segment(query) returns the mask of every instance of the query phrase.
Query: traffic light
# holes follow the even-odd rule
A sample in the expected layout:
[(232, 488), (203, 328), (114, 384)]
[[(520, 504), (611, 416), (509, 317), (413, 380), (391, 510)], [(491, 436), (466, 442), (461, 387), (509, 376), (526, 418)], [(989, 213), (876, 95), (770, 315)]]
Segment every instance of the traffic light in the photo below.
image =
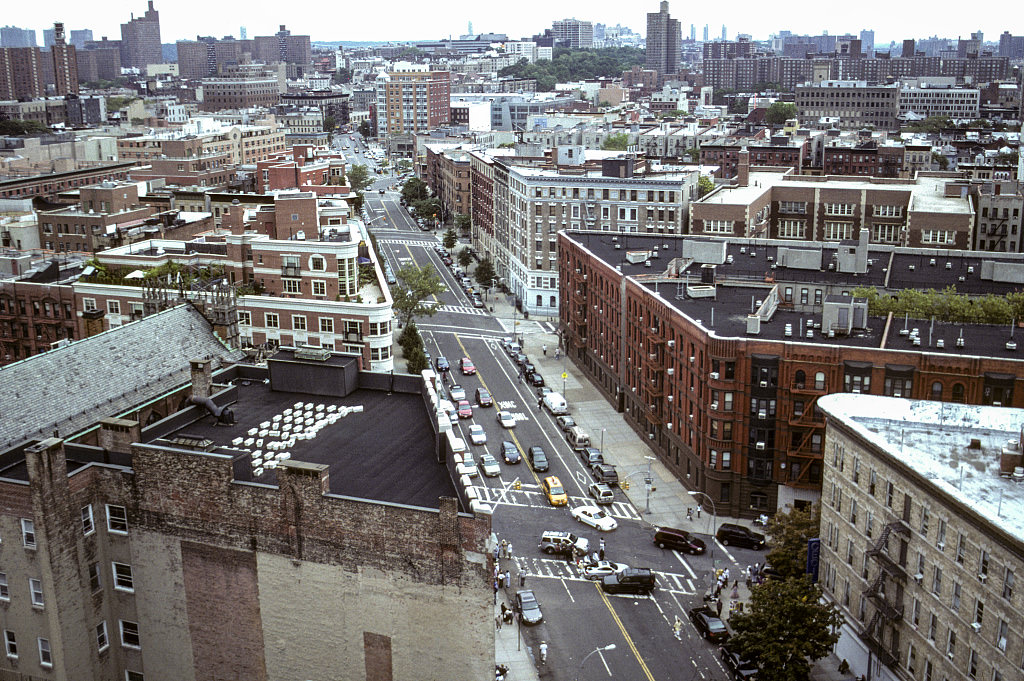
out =
[(518, 491), (519, 490), (521, 490), (521, 481), (517, 479), (518, 480), (515, 480), (513, 484), (513, 488)]
[(627, 490), (629, 489), (629, 482), (628, 480), (625, 480), (621, 481), (620, 486), (622, 489)]

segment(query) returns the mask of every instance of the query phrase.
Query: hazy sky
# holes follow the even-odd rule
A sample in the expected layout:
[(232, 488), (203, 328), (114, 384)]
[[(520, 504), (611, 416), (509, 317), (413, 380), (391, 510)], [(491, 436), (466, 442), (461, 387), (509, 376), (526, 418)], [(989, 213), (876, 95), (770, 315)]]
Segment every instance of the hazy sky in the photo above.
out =
[[(554, 20), (571, 17), (612, 25), (619, 24), (645, 34), (647, 11), (658, 11), (659, 1), (628, 2), (604, 0), (490, 2), (478, 0), (442, 0), (436, 3), (408, 0), (313, 0), (295, 4), (301, 12), (288, 11), (289, 3), (265, 0), (232, 1), (214, 0), (155, 0), (155, 7), (160, 13), (162, 42), (196, 38), (196, 34), (238, 37), (240, 25), (246, 25), (249, 37), (273, 34), (283, 23), (295, 34), (308, 34), (315, 40), (400, 40), (433, 39), (464, 34), (471, 20), (475, 32), (496, 32), (519, 38), (540, 32)], [(1024, 34), (1024, 17), (1018, 3), (1004, 0), (982, 3), (978, 15), (964, 21), (964, 5), (946, 0), (926, 3), (868, 0), (832, 3), (804, 0), (775, 3), (736, 0), (726, 3), (700, 3), (700, 9), (692, 9), (696, 3), (670, 2), (670, 14), (682, 23), (684, 37), (689, 35), (690, 24), (696, 25), (699, 40), (707, 23), (711, 38), (719, 37), (724, 23), (730, 39), (743, 32), (760, 39), (785, 28), (795, 33), (857, 33), (862, 29), (874, 29), (877, 44), (910, 37), (968, 37), (971, 31), (983, 30), (986, 40), (996, 41), (1004, 29), (1016, 35)], [(119, 38), (121, 23), (146, 11), (147, 0), (50, 0), (41, 8), (28, 1), (6, 0), (0, 22), (37, 31), (37, 42), (42, 45), (42, 30), (61, 20), (70, 29), (92, 28), (95, 37)]]

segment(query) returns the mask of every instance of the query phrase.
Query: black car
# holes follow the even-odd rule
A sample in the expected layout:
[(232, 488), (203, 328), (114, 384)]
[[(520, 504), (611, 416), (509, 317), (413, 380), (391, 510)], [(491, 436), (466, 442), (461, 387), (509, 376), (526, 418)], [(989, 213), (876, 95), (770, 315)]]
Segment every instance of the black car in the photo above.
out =
[(520, 614), (522, 623), (530, 625), (541, 623), (543, 616), (539, 604), (532, 590), (521, 590), (516, 592), (515, 599), (513, 605), (514, 611)]
[(533, 374), (536, 370), (535, 366), (531, 361), (527, 361), (523, 363), (523, 372), (528, 376)]
[(518, 447), (512, 441), (504, 441), (501, 443), (502, 455), (507, 464), (518, 464), (521, 460), (521, 456)]
[(544, 378), (539, 373), (533, 372), (529, 377), (530, 384), (534, 387), (543, 387), (545, 384)]
[(539, 446), (531, 446), (527, 451), (527, 456), (534, 470), (538, 472), (545, 472), (549, 470), (549, 464), (544, 449)]
[(619, 480), (617, 472), (614, 466), (604, 463), (592, 464), (591, 473), (596, 482), (603, 482), (609, 485), (617, 485)]
[(493, 398), (487, 390), (479, 386), (476, 390), (476, 400), (479, 407), (493, 407)]
[(601, 589), (607, 593), (620, 593), (647, 594), (654, 590), (656, 583), (656, 578), (652, 571), (646, 568), (628, 568), (617, 573), (603, 577), (601, 581)]
[(729, 637), (729, 633), (723, 621), (707, 606), (702, 606), (689, 610), (689, 617), (702, 637), (714, 643), (724, 643)]
[(765, 535), (757, 533), (743, 526), (730, 523), (724, 523), (717, 528), (716, 537), (720, 543), (726, 546), (730, 544), (757, 550), (764, 548), (765, 542)]
[(757, 665), (753, 662), (744, 659), (727, 643), (722, 646), (720, 655), (723, 663), (732, 678), (736, 681), (754, 681), (758, 671)]
[(443, 356), (438, 356), (435, 361), (435, 365), (437, 370), (442, 372), (446, 372), (450, 370), (450, 365), (447, 359)]
[(703, 541), (684, 530), (668, 527), (656, 528), (653, 540), (655, 545), (662, 549), (669, 549), (681, 551), (695, 555), (705, 554), (706, 546)]

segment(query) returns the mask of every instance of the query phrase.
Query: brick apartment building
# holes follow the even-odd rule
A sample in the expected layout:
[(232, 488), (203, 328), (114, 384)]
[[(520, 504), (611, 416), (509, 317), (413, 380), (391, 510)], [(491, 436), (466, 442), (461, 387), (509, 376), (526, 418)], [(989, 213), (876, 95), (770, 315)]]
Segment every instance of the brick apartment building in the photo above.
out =
[(379, 137), (430, 131), (450, 121), (451, 74), (447, 71), (434, 71), (425, 66), (401, 62), (394, 65), (394, 70), (380, 75), (377, 84), (377, 128)]
[(850, 664), (851, 672), (882, 681), (994, 679), (1000, 681), (1019, 677), (1024, 653), (1022, 598), (1016, 579), (1024, 570), (1024, 529), (1019, 512), (1024, 471), (1020, 425), (1024, 416), (1021, 409), (939, 404), (874, 396), (830, 395), (818, 401), (826, 419), (819, 578), (827, 597), (840, 607), (845, 619), (835, 653)]
[(72, 287), (60, 283), (81, 270), (81, 266), (63, 267), (58, 261), (46, 261), (17, 276), (0, 280), (0, 365), (5, 365), (50, 350), (53, 344), (79, 339), (81, 336)]
[(793, 169), (796, 174), (802, 173), (805, 167), (810, 165), (812, 157), (812, 140), (808, 137), (792, 137), (785, 135), (773, 135), (766, 138), (763, 131), (754, 137), (741, 140), (731, 138), (700, 143), (700, 164), (710, 166), (719, 166), (720, 170), (719, 176), (726, 179), (737, 176), (740, 152), (744, 147), (749, 150), (750, 165), (755, 166), (788, 167)]
[(148, 158), (147, 165), (132, 170), (131, 176), (135, 180), (144, 180), (163, 179), (168, 184), (183, 186), (225, 186), (234, 178), (234, 167), (231, 154), (225, 149), (210, 153), (205, 150), (203, 140), (198, 138), (164, 139), (160, 144), (161, 156)]
[(222, 76), (204, 78), (201, 82), (203, 97), (199, 107), (203, 111), (214, 112), (224, 110), (263, 108), (272, 108), (278, 104), (284, 88), (279, 70), (270, 69), (261, 64), (250, 64), (231, 67), (230, 71)]
[(1008, 327), (870, 317), (866, 301), (851, 297), (857, 286), (869, 286), (897, 294), (904, 289), (952, 288), (967, 296), (1016, 292), (1024, 263), (1019, 256), (871, 246), (865, 231), (857, 244), (808, 244), (739, 239), (726, 240), (562, 231), (558, 250), (561, 338), (567, 353), (686, 487), (710, 494), (720, 514), (747, 516), (816, 501), (822, 487), (825, 422), (815, 402), (826, 393), (851, 392), (970, 404), (1022, 406), (1024, 398), (1016, 385), (1024, 367)]
[(906, 147), (901, 144), (885, 142), (881, 143), (872, 140), (862, 141), (858, 140), (842, 144), (834, 143), (825, 145), (822, 151), (822, 174), (828, 176), (865, 176), (885, 178), (895, 178), (912, 176), (907, 167), (906, 160)]
[(64, 25), (59, 22), (54, 25), (55, 41), (49, 52), (44, 52), (36, 47), (0, 47), (0, 100), (21, 100), (41, 97), (47, 95), (47, 85), (52, 85), (56, 95), (78, 94), (79, 90), (79, 78), (75, 47), (64, 42)]
[(0, 180), (0, 198), (5, 199), (31, 198), (36, 196), (51, 198), (62, 192), (97, 183), (109, 181), (122, 181), (127, 179), (129, 172), (137, 163), (131, 162), (102, 163), (91, 167), (43, 175), (39, 175), (15, 179)]
[[(204, 126), (208, 121), (215, 131), (207, 132), (198, 132), (191, 131), (154, 133), (121, 138), (117, 140), (118, 155), (120, 159), (146, 162), (182, 151), (207, 156), (229, 155), (231, 164), (251, 164), (285, 150), (285, 133), (275, 125), (222, 125), (202, 119)], [(188, 145), (169, 147), (170, 154), (163, 149), (166, 142), (185, 139), (190, 140)]]
[[(241, 675), (249, 679), (317, 678), (327, 674), (340, 679), (411, 678), (425, 668), (444, 668), (455, 678), (480, 678), (492, 672), (494, 639), (490, 591), (489, 514), (473, 512), (438, 450), (437, 425), (423, 403), (424, 380), (402, 375), (388, 382), (341, 355), (311, 358), (287, 351), (263, 368), (234, 364), (242, 355), (225, 347), (196, 309), (186, 304), (5, 368), (5, 384), (19, 391), (19, 400), (1, 396), (5, 416), (0, 433), (5, 459), (0, 484), (6, 504), (2, 513), (6, 656), (0, 656), (2, 673), (33, 678), (195, 679)], [(289, 450), (256, 451), (247, 431), (269, 423), (293, 425), (308, 404), (311, 427), (292, 440), (260, 436)], [(403, 452), (416, 486), (380, 484), (382, 467), (399, 465), (392, 452)], [(310, 606), (329, 614), (334, 626), (309, 637)], [(208, 411), (232, 410), (222, 426)], [(424, 629), (424, 618), (448, 623)], [(89, 366), (89, 372), (68, 372), (70, 366)], [(362, 456), (369, 447), (380, 452), (378, 457)], [(52, 377), (43, 389), (37, 377)]]
[(900, 84), (886, 85), (870, 84), (863, 81), (849, 81), (827, 80), (826, 81), (797, 85), (795, 99), (800, 125), (813, 125), (823, 118), (838, 119), (841, 127), (855, 129), (869, 127), (881, 130), (898, 129), (897, 118), (899, 112)]

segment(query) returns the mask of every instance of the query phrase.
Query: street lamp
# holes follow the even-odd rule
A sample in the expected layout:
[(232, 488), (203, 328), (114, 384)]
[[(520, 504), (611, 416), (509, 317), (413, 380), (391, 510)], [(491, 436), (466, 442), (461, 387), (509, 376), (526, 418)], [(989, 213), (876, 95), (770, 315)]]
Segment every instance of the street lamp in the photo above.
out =
[(695, 497), (700, 496), (706, 497), (711, 504), (713, 513), (712, 522), (709, 554), (712, 561), (712, 580), (714, 577), (715, 569), (715, 565), (713, 549), (715, 541), (715, 527), (717, 523), (717, 517), (716, 508), (712, 497), (704, 492), (692, 490), (687, 492), (688, 494)]
[(599, 647), (591, 651), (584, 657), (579, 666), (576, 677), (576, 681), (578, 681), (584, 665), (589, 657), (596, 653), (611, 651), (616, 649), (616, 644), (609, 644), (603, 647)]
[(604, 448), (604, 438), (606, 430), (606, 428), (602, 428), (601, 431), (601, 444), (600, 449), (603, 454)]
[(645, 514), (651, 514), (650, 505), (650, 495), (652, 490), (653, 482), (651, 467), (652, 463), (655, 459), (655, 457), (649, 455), (644, 457), (648, 462), (647, 474), (645, 479), (646, 497), (646, 503)]

